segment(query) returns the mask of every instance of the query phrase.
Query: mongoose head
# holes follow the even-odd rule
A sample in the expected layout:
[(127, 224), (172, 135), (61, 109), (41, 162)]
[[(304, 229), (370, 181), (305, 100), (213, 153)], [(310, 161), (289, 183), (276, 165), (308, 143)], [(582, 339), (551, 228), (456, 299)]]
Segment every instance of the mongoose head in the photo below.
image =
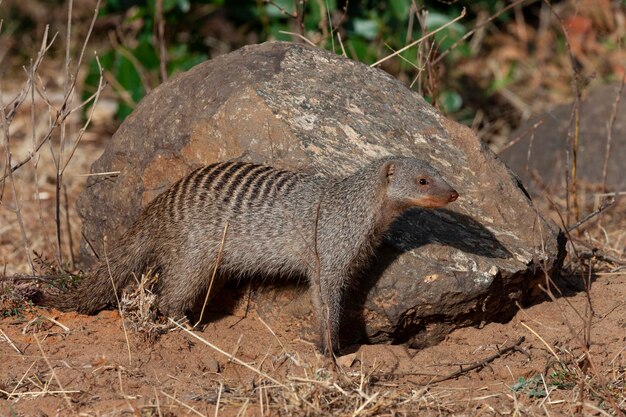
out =
[(442, 177), (440, 173), (425, 161), (414, 158), (395, 158), (384, 162), (382, 169), (382, 173), (385, 177), (387, 185), (386, 192), (389, 202), (400, 211), (411, 207), (430, 208), (442, 207), (456, 200), (459, 195)]

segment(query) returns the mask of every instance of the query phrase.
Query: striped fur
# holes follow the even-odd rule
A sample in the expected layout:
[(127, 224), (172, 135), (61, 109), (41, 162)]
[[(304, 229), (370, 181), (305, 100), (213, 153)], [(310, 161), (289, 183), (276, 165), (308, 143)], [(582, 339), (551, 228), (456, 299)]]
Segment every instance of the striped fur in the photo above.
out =
[[(354, 272), (363, 266), (393, 219), (403, 211), (414, 206), (440, 207), (456, 199), (457, 194), (430, 165), (418, 159), (398, 157), (374, 161), (347, 178), (331, 178), (276, 169), (268, 166), (236, 161), (220, 162), (197, 169), (178, 181), (152, 201), (129, 229), (90, 272), (90, 276), (74, 292), (61, 294), (47, 303), (63, 309), (75, 309), (84, 313), (92, 313), (116, 301), (110, 282), (111, 276), (119, 293), (149, 268), (159, 273), (156, 291), (160, 311), (169, 316), (182, 317), (207, 289), (220, 247), (223, 231), (228, 226), (219, 269), (219, 278), (270, 275), (307, 277), (311, 283), (312, 300), (318, 317), (321, 347), (326, 351), (336, 349), (343, 291)], [(423, 178), (429, 179), (427, 186), (418, 182)]]

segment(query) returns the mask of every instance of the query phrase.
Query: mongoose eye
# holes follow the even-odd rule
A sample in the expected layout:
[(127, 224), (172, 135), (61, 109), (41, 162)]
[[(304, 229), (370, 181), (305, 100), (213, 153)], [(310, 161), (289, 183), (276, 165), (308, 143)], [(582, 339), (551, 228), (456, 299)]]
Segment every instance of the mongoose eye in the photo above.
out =
[(428, 184), (428, 180), (424, 178), (420, 178), (422, 179), (419, 179), (419, 184), (422, 185), (426, 185)]

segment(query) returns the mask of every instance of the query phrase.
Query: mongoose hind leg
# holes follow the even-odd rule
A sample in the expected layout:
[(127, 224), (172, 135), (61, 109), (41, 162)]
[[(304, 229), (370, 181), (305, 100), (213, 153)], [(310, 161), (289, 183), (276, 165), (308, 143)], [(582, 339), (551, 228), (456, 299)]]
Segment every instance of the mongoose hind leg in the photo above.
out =
[[(212, 272), (213, 268), (207, 267), (206, 262), (199, 262), (191, 263), (188, 259), (177, 262), (172, 262), (165, 268), (163, 268), (161, 283), (158, 295), (158, 307), (160, 312), (167, 316), (175, 318), (181, 318), (196, 305), (201, 295), (205, 295), (211, 283)], [(217, 291), (221, 286), (217, 274), (211, 292)]]
[(158, 310), (162, 315), (178, 320), (185, 318), (188, 307), (188, 303), (183, 298), (178, 296), (174, 288), (170, 285), (166, 285), (159, 289), (157, 302)]

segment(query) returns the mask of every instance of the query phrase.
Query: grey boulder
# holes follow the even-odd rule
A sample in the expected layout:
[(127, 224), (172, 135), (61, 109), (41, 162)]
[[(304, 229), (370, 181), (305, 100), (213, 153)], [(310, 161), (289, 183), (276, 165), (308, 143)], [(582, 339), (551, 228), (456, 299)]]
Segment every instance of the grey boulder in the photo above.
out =
[[(540, 194), (541, 189), (548, 187), (548, 192), (563, 196), (565, 192), (565, 172), (567, 140), (573, 108), (573, 104), (564, 104), (534, 117), (514, 132), (512, 136), (522, 138), (503, 151), (499, 155), (528, 186), (530, 192), (536, 195)], [(618, 83), (593, 88), (586, 99), (581, 102), (580, 116), (579, 141), (577, 156), (577, 178), (580, 185), (595, 185), (602, 184), (608, 133), (607, 129), (609, 120), (619, 88)], [(616, 112), (612, 135), (612, 140), (607, 163), (606, 183), (608, 191), (622, 191), (626, 186), (623, 161), (626, 155), (626, 89), (624, 89)], [(572, 157), (572, 149), (570, 144), (570, 161)], [(541, 178), (538, 184), (535, 175)]]
[[(345, 342), (405, 343), (416, 348), (436, 343), (454, 328), (510, 318), (517, 309), (516, 302), (525, 302), (543, 279), (543, 271), (552, 272), (561, 265), (565, 246), (559, 229), (537, 211), (519, 182), (498, 158), (478, 141), (471, 130), (445, 118), (422, 98), (386, 73), (323, 50), (293, 43), (268, 43), (247, 47), (201, 64), (161, 85), (143, 100), (118, 130), (100, 159), (93, 164), (92, 173), (119, 172), (116, 176), (92, 176), (78, 202), (86, 239), (81, 248), (85, 259), (93, 258), (92, 249), (101, 254), (105, 240), (109, 246), (129, 226), (148, 202), (191, 169), (215, 161), (236, 158), (283, 167), (345, 176), (372, 159), (387, 155), (414, 155), (429, 161), (460, 194), (460, 198), (443, 210), (412, 210), (396, 222), (368, 269), (363, 271), (348, 290), (342, 333)], [(311, 308), (306, 293), (281, 285), (254, 285), (252, 301), (267, 322), (292, 320), (306, 329)]]

